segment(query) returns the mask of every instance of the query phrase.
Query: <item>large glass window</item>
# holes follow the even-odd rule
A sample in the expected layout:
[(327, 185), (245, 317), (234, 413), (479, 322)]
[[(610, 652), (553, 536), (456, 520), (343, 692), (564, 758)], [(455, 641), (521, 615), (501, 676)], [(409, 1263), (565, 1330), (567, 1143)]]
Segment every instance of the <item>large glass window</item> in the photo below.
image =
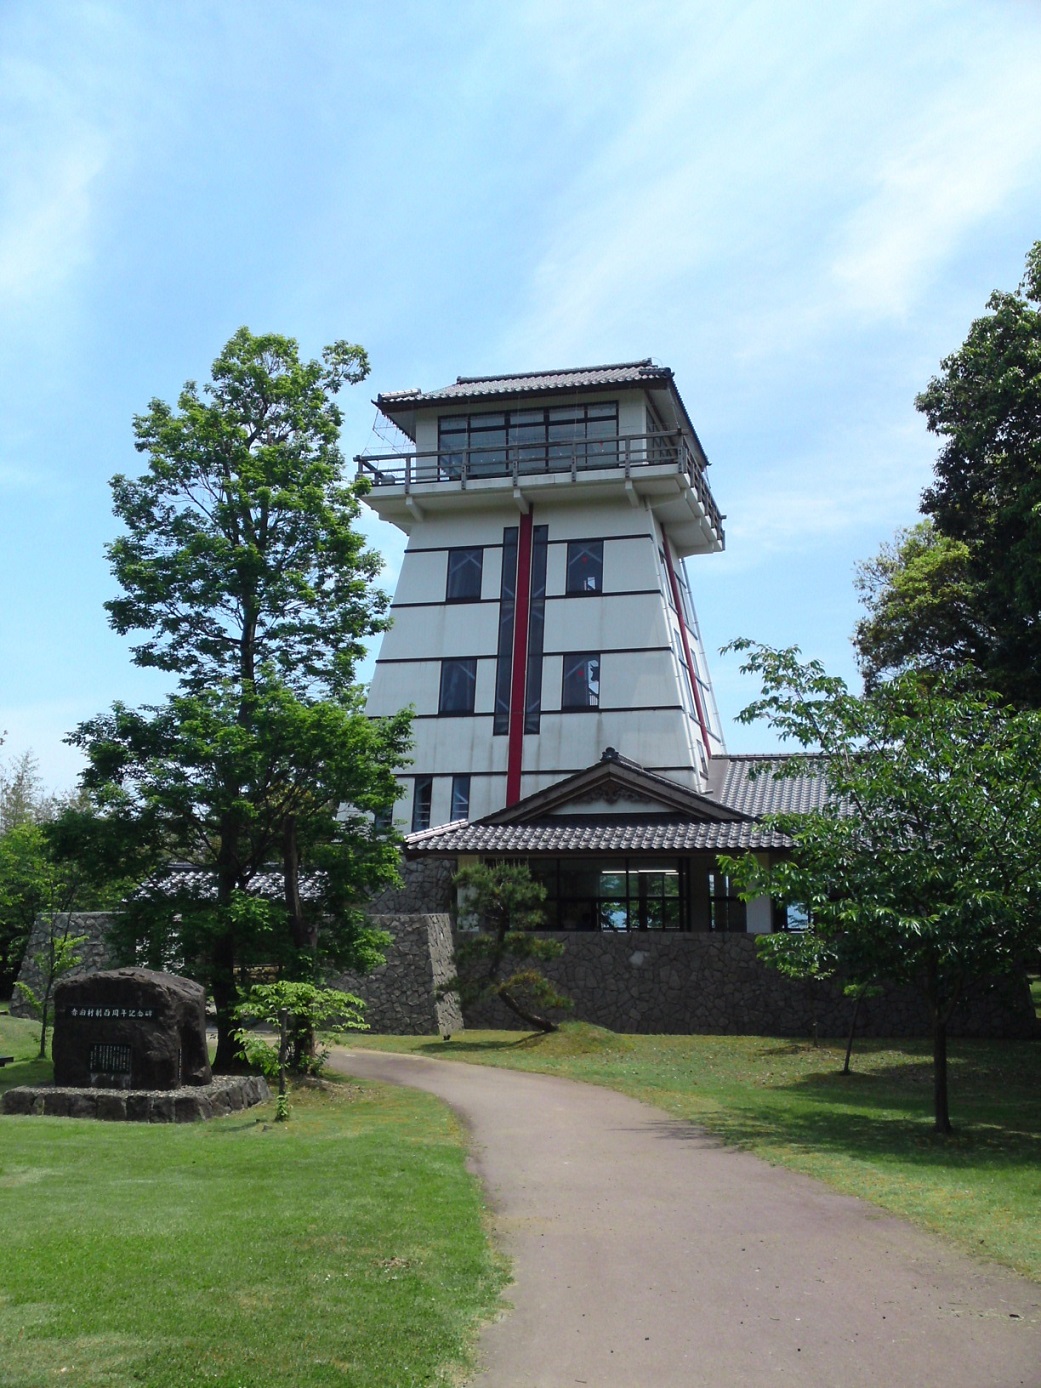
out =
[(474, 712), (477, 662), (476, 657), (443, 660), (441, 664), (441, 674), (439, 704), (439, 714), (470, 714)]
[(683, 930), (688, 928), (688, 865), (682, 860), (625, 860), (584, 863), (565, 860), (529, 864), (535, 877), (547, 888), (546, 911), (550, 929), (611, 932), (646, 930)]
[(557, 470), (574, 465), (581, 468), (609, 465), (617, 462), (618, 401), (610, 401), (443, 417), (438, 422), (438, 448), (442, 475), (459, 476), (464, 462), (470, 475), (500, 475), (517, 465), (522, 472)]
[(531, 563), (525, 715), (524, 733), (539, 733), (541, 716), (548, 537), (548, 526), (534, 526)]
[(566, 591), (568, 595), (596, 594), (603, 591), (603, 540), (578, 541), (568, 541), (567, 552)]
[(483, 549), (479, 547), (452, 549), (448, 551), (446, 598), (448, 602), (478, 601), (481, 597), (483, 558)]
[(415, 776), (414, 783), (413, 804), (411, 828), (413, 832), (419, 832), (430, 828), (433, 781), (433, 777), (429, 775)]
[(564, 710), (592, 709), (599, 707), (600, 685), (600, 655), (583, 651), (582, 653), (568, 654), (563, 657), (563, 671), (561, 705)]

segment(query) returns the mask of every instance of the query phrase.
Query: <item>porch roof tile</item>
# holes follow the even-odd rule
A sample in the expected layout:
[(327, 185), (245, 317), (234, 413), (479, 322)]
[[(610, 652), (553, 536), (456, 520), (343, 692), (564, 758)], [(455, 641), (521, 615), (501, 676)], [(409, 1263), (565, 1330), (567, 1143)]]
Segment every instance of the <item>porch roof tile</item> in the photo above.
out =
[(408, 855), (528, 854), (539, 855), (713, 851), (782, 849), (791, 845), (788, 836), (747, 821), (704, 822), (660, 821), (610, 816), (593, 822), (556, 815), (544, 821), (497, 824), (460, 822), (409, 835), (405, 841)]

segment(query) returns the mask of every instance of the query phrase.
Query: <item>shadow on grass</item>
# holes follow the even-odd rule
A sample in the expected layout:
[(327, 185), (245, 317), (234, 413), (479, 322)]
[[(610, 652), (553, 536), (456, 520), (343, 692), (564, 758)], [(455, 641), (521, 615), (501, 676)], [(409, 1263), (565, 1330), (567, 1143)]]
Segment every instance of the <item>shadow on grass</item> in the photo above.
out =
[(50, 1060), (33, 1059), (19, 1060), (0, 1069), (0, 1095), (12, 1088), (24, 1085), (29, 1086), (49, 1084), (53, 1081), (53, 1067)]
[(931, 1109), (921, 1107), (895, 1115), (891, 1112), (858, 1112), (835, 1106), (788, 1107), (772, 1112), (734, 1102), (727, 1110), (688, 1122), (664, 1119), (651, 1129), (661, 1140), (691, 1142), (701, 1141), (703, 1129), (727, 1144), (741, 1148), (778, 1146), (819, 1156), (823, 1152), (854, 1162), (868, 1162), (882, 1167), (889, 1161), (922, 1167), (1035, 1172), (1041, 1163), (1041, 1137), (1033, 1133), (969, 1119), (959, 1123), (956, 1105), (953, 1114), (955, 1132), (946, 1138), (933, 1132)]
[[(520, 1049), (530, 1048), (532, 1043), (536, 1044), (542, 1039), (541, 1034), (530, 1035), (523, 1032), (516, 1041), (491, 1040), (485, 1041), (466, 1040), (465, 1047), (455, 1044), (454, 1058), (463, 1058), (461, 1053), (464, 1049), (466, 1053), (507, 1053)], [(431, 1056), (443, 1059), (453, 1059), (453, 1043), (438, 1039), (433, 1039), (413, 1047), (413, 1053)]]

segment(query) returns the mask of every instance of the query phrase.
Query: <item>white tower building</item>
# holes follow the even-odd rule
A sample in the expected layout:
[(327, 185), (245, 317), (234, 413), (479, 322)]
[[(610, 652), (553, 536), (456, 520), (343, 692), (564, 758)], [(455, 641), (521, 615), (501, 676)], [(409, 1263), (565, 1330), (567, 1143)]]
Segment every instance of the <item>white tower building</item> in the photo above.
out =
[(496, 378), (461, 378), (441, 390), (382, 393), (375, 404), (415, 445), (414, 452), (356, 459), (360, 473), (373, 483), (367, 504), (409, 538), (368, 702), (369, 713), (383, 716), (411, 704), (415, 710), (413, 763), (401, 773), (407, 792), (400, 814), (409, 830), (490, 814), (599, 761), (605, 747), (698, 793), (709, 790), (709, 759), (725, 751), (683, 560), (724, 548), (722, 520), (706, 481), (708, 463), (669, 369), (644, 362)]

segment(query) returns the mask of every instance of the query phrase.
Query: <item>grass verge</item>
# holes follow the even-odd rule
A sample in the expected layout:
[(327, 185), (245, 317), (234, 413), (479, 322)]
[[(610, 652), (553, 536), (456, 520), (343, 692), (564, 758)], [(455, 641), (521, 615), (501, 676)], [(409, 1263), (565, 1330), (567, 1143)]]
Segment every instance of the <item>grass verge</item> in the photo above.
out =
[[(465, 1170), (462, 1134), (447, 1108), (414, 1090), (334, 1082), (294, 1094), (292, 1121), (274, 1126), (272, 1105), (207, 1123), (178, 1126), (115, 1124), (36, 1117), (0, 1117), (0, 1223), (5, 1243), (0, 1268), (0, 1385), (22, 1388), (60, 1380), (83, 1387), (133, 1382), (155, 1388), (269, 1388), (273, 1384), (375, 1388), (453, 1384), (471, 1365), (471, 1348), (480, 1322), (495, 1311), (504, 1273), (488, 1250), (480, 1191)], [(8, 1054), (34, 1053), (34, 1027), (0, 1017), (0, 1043)], [(39, 1064), (27, 1060), (0, 1071), (2, 1087), (43, 1078)]]
[(840, 1074), (844, 1045), (743, 1036), (624, 1036), (580, 1023), (566, 1023), (558, 1033), (545, 1036), (498, 1032), (461, 1032), (447, 1044), (434, 1038), (365, 1036), (350, 1043), (556, 1074), (611, 1087), (706, 1127), (725, 1141), (880, 1205), (978, 1253), (1041, 1281), (1041, 1045), (1035, 1042), (952, 1041), (950, 1060), (952, 1117), (957, 1129), (954, 1138), (938, 1139), (931, 1132), (932, 1071), (928, 1042), (859, 1042), (850, 1076)]

